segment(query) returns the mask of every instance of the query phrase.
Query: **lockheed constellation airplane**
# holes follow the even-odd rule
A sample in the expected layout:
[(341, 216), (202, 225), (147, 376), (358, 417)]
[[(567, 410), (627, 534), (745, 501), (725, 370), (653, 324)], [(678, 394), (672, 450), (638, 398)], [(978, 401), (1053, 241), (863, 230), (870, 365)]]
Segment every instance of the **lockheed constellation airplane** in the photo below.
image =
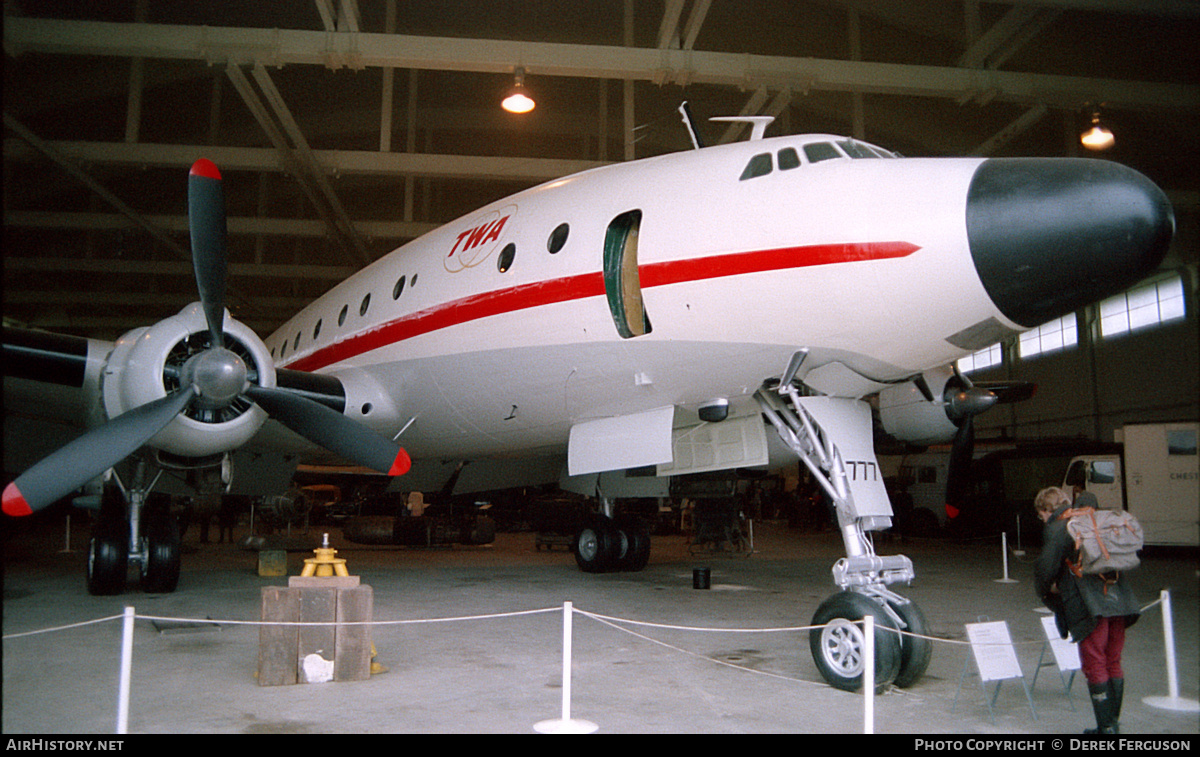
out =
[[(225, 309), (224, 204), (218, 168), (197, 160), (188, 179), (192, 245), (200, 301), (159, 323), (128, 332), (114, 343), (5, 329), (6, 398), (72, 398), (94, 428), (16, 477), (3, 492), (3, 512), (20, 516), (46, 507), (141, 451), (117, 503), (106, 497), (89, 549), (88, 582), (93, 593), (120, 592), (132, 561), (148, 590), (173, 591), (179, 574), (178, 528), (146, 499), (162, 468), (217, 468), (228, 483), (231, 452), (296, 444), (294, 433), (353, 463), (396, 476), (450, 459), (518, 471), (518, 459), (566, 451), (562, 487), (600, 497), (601, 511), (576, 538), (576, 561), (589, 572), (645, 566), (650, 542), (644, 527), (612, 517), (620, 479), (607, 473), (655, 465), (659, 476), (765, 465), (778, 440), (809, 469), (833, 503), (847, 554), (832, 567), (838, 591), (817, 609), (810, 641), (818, 668), (832, 685), (853, 690), (862, 684), (861, 633), (852, 623), (870, 612), (881, 627), (923, 632), (921, 609), (889, 587), (915, 575), (907, 556), (876, 554), (870, 533), (890, 527), (892, 512), (872, 446), (872, 395), (886, 430), (900, 441), (970, 443), (972, 416), (1026, 391), (1020, 387), (975, 385), (948, 366), (965, 355), (1125, 289), (1156, 269), (1174, 232), (1173, 212), (1163, 193), (1143, 175), (1113, 162), (1087, 159), (905, 158), (855, 139), (822, 134), (765, 138), (759, 121), (750, 140), (592, 169), (519, 192), (414, 240), (354, 274), (262, 340)], [(876, 682), (910, 685), (927, 669), (931, 646), (923, 639), (878, 633)]]

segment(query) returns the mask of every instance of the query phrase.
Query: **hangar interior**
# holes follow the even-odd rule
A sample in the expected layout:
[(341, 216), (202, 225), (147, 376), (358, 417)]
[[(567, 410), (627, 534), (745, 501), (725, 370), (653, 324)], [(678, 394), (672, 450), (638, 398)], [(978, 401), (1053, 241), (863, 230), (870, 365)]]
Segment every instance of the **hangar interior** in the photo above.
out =
[[(231, 313), (263, 336), (350, 273), (417, 235), (514, 191), (591, 166), (692, 148), (676, 108), (687, 100), (707, 144), (747, 138), (745, 125), (708, 122), (710, 116), (771, 115), (767, 135), (818, 132), (852, 135), (910, 156), (1097, 156), (1139, 169), (1166, 191), (1174, 207), (1178, 233), (1159, 272), (1182, 302), (1162, 325), (1102, 337), (1098, 308), (1077, 314), (1077, 344), (1027, 357), (1015, 339), (994, 349), (978, 376), (1037, 381), (1042, 388), (1034, 399), (979, 418), (978, 437), (1079, 437), (1108, 441), (1123, 423), (1197, 418), (1197, 216), (1200, 161), (1194, 145), (1200, 94), (1195, 78), (1200, 10), (1184, 0), (1090, 0), (874, 2), (851, 0), (733, 3), (712, 0), (556, 2), (410, 2), (168, 3), (130, 0), (99, 4), (5, 3), (4, 322), (104, 339), (169, 315), (195, 298), (188, 260), (183, 175), (197, 154), (210, 156), (225, 171), (229, 211)], [(1097, 154), (1082, 149), (1078, 137), (1096, 113), (1117, 137), (1114, 147)], [(519, 72), (538, 106), (527, 114), (507, 114), (498, 105)]]
[[(745, 125), (709, 122), (712, 116), (772, 116), (767, 136), (808, 132), (850, 135), (908, 156), (1088, 156), (1125, 163), (1161, 186), (1175, 207), (1176, 233), (1160, 271), (1118, 303), (1084, 309), (1072, 321), (997, 345), (961, 365), (970, 377), (1036, 382), (1037, 395), (978, 417), (979, 443), (1059, 438), (1107, 441), (1125, 424), (1200, 418), (1198, 291), (1200, 154), (1195, 145), (1200, 104), (1200, 6), (1190, 0), (602, 0), (572, 3), (541, 0), (290, 0), (275, 3), (120, 0), (105, 3), (11, 0), (5, 3), (3, 323), (105, 340), (175, 313), (197, 298), (188, 249), (185, 176), (196, 156), (208, 156), (222, 168), (229, 211), (229, 309), (262, 337), (338, 282), (405, 242), (507, 194), (590, 167), (693, 149), (677, 108), (687, 100), (708, 145), (748, 138)], [(398, 674), (384, 681), (381, 711), (352, 688), (318, 695), (268, 696), (234, 665), (211, 666), (210, 648), (234, 647), (234, 633), (193, 643), (162, 637), (148, 644), (179, 676), (144, 676), (133, 727), (147, 731), (519, 730), (554, 702), (557, 671), (535, 654), (557, 643), (553, 627), (548, 636), (435, 634), (408, 651), (402, 632), (380, 633), (380, 647)], [(525, 570), (503, 534), (495, 550), (410, 556), (404, 567), (430, 567), (431, 582), (413, 588), (386, 553), (362, 552), (353, 563), (376, 586), (386, 611), (445, 616), (500, 604), (521, 610), (568, 591), (589, 607), (682, 622), (718, 616), (784, 626), (812, 613), (774, 598), (826, 595), (831, 552), (817, 534), (796, 556), (794, 534), (763, 526), (756, 560), (719, 563), (713, 577), (723, 592), (690, 593), (692, 557), (681, 541), (671, 542), (649, 572), (586, 583), (554, 566)], [(727, 696), (728, 681), (691, 682), (686, 664), (667, 671), (687, 683), (646, 690), (663, 671), (659, 657), (607, 641), (582, 665), (584, 706), (613, 730), (660, 730), (856, 730), (857, 711), (826, 689), (793, 709), (789, 683), (749, 687), (746, 703)], [(995, 586), (992, 558), (970, 545), (927, 548), (914, 597), (925, 605), (934, 635), (950, 640), (985, 607), (1028, 620), (1029, 591)], [(6, 547), (5, 629), (80, 620), (103, 608), (119, 611), (120, 596), (73, 604), (55, 598), (84, 592), (71, 557), (51, 557), (45, 540)], [(36, 654), (5, 644), (5, 684), (30, 695), (5, 699), (6, 728), (99, 730), (111, 721), (102, 697), (72, 702), (58, 723), (60, 685)], [(891, 731), (989, 729), (980, 714), (955, 715), (949, 704), (963, 662), (939, 650), (925, 690), (880, 705)], [(189, 591), (155, 598), (166, 613), (255, 615), (253, 580), (237, 554), (208, 552), (214, 570), (189, 574)], [(1168, 560), (1143, 573), (1144, 600), (1168, 581), (1190, 588), (1181, 601), (1184, 682), (1196, 680), (1195, 566)], [(726, 642), (702, 654), (816, 680), (783, 642)], [(1076, 726), (1075, 709), (1055, 700), (1052, 715), (1031, 723), (1020, 699), (1006, 701), (1001, 728), (1051, 733)], [(71, 650), (75, 676), (108, 676), (109, 649), (91, 637)], [(1170, 719), (1144, 708), (1130, 714), (1131, 727), (1194, 734), (1194, 717)], [(505, 113), (499, 101), (519, 78), (538, 104), (530, 113)], [(1095, 154), (1079, 143), (1095, 117), (1112, 130), (1116, 144)], [(481, 672), (521, 667), (524, 680), (474, 694)], [(1141, 671), (1162, 664), (1159, 650), (1143, 642), (1131, 655)], [(634, 719), (608, 693), (622, 691), (640, 699)], [(1137, 678), (1137, 694), (1156, 692), (1157, 678)], [(412, 720), (396, 720), (390, 703), (402, 699)], [(240, 663), (255, 639), (246, 637), (231, 657)], [(5, 456), (24, 440), (5, 432)], [(227, 575), (245, 579), (232, 601)], [(227, 698), (243, 713), (217, 712)]]

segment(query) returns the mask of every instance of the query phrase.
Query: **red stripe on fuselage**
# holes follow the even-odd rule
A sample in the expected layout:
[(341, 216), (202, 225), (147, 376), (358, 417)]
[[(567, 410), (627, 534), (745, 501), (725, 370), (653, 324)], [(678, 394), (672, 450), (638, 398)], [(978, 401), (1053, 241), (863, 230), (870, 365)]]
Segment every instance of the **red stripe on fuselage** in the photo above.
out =
[[(292, 370), (313, 371), (413, 337), (483, 318), (551, 304), (605, 295), (603, 274), (598, 272), (519, 285), (514, 287), (477, 294), (403, 316), (337, 342), (283, 365)], [(661, 262), (639, 266), (639, 277), (642, 288), (793, 268), (906, 257), (921, 248), (908, 242), (869, 242), (791, 247)]]

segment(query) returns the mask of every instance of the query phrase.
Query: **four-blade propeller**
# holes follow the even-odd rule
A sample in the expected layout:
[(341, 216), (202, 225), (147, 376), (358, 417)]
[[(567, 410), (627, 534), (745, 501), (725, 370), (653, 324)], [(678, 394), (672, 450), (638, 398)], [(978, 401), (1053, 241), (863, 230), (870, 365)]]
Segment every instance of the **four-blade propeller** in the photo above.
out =
[(1028, 382), (973, 382), (960, 372), (956, 364), (953, 385), (947, 385), (944, 397), (948, 416), (958, 427), (952, 445), (948, 463), (946, 489), (946, 502), (947, 514), (952, 518), (957, 516), (963, 502), (969, 494), (971, 482), (971, 465), (974, 454), (975, 436), (973, 418), (997, 404), (1023, 401), (1030, 398), (1036, 390), (1036, 385)]
[(144, 445), (193, 403), (211, 410), (225, 407), (244, 395), (255, 402), (272, 417), (300, 435), (350, 461), (389, 475), (403, 475), (412, 464), (404, 449), (345, 416), (306, 397), (281, 389), (251, 383), (251, 370), (238, 354), (226, 347), (224, 329), (226, 264), (225, 257), (226, 224), (224, 194), (220, 172), (212, 162), (202, 158), (191, 167), (188, 190), (189, 220), (196, 281), (209, 332), (209, 346), (190, 358), (180, 372), (180, 388), (160, 399), (135, 407), (52, 453), (9, 483), (3, 493), (2, 512), (15, 516), (28, 515), (52, 504), (118, 463)]

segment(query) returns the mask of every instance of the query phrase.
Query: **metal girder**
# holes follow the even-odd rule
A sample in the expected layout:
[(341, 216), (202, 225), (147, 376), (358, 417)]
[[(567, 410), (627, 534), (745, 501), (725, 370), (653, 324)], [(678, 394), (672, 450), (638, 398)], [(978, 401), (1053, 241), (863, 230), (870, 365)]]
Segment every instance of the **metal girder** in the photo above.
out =
[[(393, 177), (413, 176), (521, 181), (546, 181), (581, 171), (606, 165), (607, 161), (430, 154), (340, 150), (313, 150), (314, 156), (325, 169), (336, 174)], [(168, 167), (189, 167), (200, 154), (210, 159), (224, 170), (285, 171), (281, 154), (276, 149), (209, 145), (174, 145), (147, 143), (64, 141), (47, 141), (49, 145), (63, 155), (88, 163)], [(5, 139), (4, 159), (19, 160), (31, 155), (17, 139)]]
[[(4, 213), (4, 224), (11, 227), (98, 230), (130, 229), (137, 225), (122, 215), (107, 213), (12, 210)], [(226, 222), (229, 235), (256, 235), (318, 238), (326, 235), (327, 229), (322, 221), (308, 219), (286, 218), (229, 217)], [(357, 233), (371, 239), (413, 239), (436, 228), (439, 224), (399, 221), (360, 221), (353, 222)], [(189, 231), (187, 216), (182, 215), (143, 215), (141, 219), (162, 231), (185, 234)]]
[(1102, 100), (1111, 108), (1142, 107), (1190, 110), (1200, 108), (1200, 87), (1194, 85), (971, 69), (953, 67), (613, 46), (426, 37), (405, 35), (273, 29), (228, 28), (21, 18), (6, 18), (4, 33), (6, 51), (13, 56), (25, 51), (52, 53), (198, 60), (222, 64), (255, 62), (267, 66), (302, 64), (339, 68), (392, 67), (509, 74), (516, 60), (536, 75), (650, 81), (656, 83), (705, 83), (750, 88), (845, 91), (958, 99), (973, 97), (977, 92), (993, 92), (998, 100), (1076, 107), (1080, 102)]
[(1024, 113), (990, 138), (979, 145), (967, 154), (974, 156), (987, 156), (1035, 124), (1045, 116), (1048, 110), (1045, 105), (1038, 105)]

